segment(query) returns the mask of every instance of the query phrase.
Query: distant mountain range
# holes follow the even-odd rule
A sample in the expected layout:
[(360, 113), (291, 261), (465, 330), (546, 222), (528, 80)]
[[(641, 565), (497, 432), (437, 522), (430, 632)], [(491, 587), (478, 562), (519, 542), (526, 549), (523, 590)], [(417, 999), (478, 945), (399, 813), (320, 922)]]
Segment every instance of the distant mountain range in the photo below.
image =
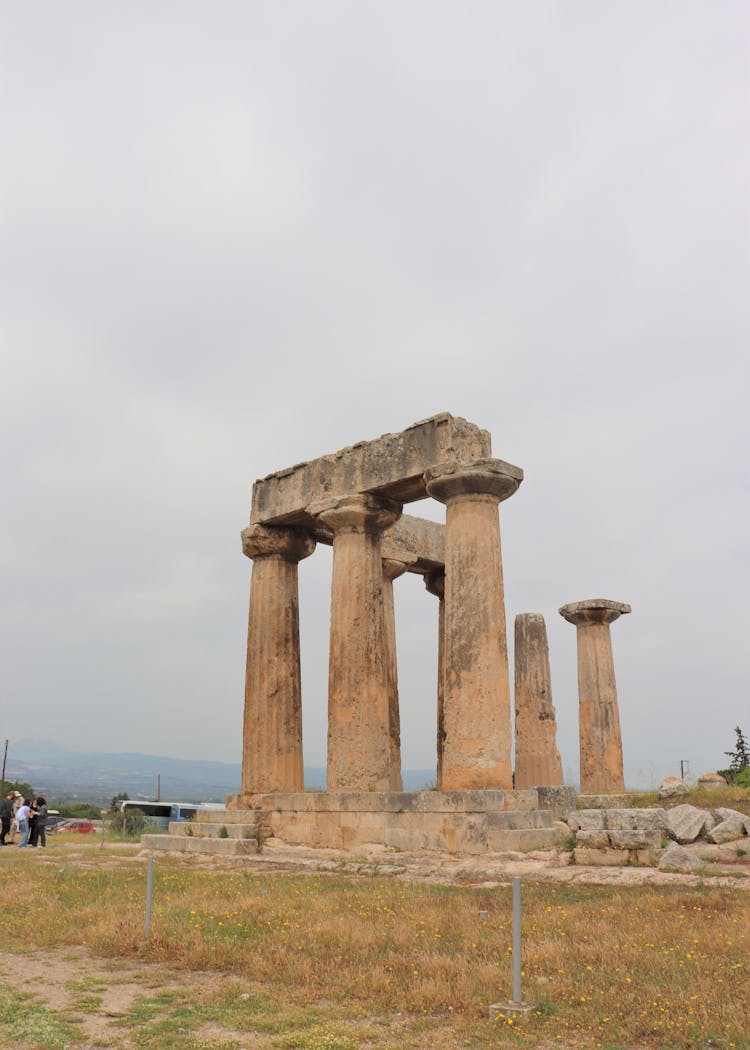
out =
[[(83, 801), (98, 805), (108, 803), (115, 794), (126, 792), (132, 798), (156, 799), (158, 778), (160, 784), (160, 797), (165, 800), (222, 802), (226, 795), (240, 790), (241, 764), (175, 758), (167, 756), (135, 753), (78, 752), (49, 741), (28, 739), (13, 742), (9, 750), (5, 780), (23, 781), (51, 801)], [(417, 790), (435, 782), (435, 770), (403, 770), (405, 790)], [(305, 767), (306, 788), (321, 788), (325, 786), (325, 769), (321, 767)]]

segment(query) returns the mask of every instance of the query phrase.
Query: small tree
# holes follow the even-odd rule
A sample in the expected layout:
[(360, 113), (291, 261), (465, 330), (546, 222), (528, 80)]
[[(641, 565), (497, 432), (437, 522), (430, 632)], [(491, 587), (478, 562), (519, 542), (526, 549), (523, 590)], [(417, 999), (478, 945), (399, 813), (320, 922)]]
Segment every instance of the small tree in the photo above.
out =
[(750, 748), (747, 739), (738, 725), (735, 729), (736, 737), (736, 746), (734, 750), (724, 753), (731, 759), (729, 767), (721, 772), (730, 783), (741, 784), (748, 779), (750, 767)]
[(142, 810), (135, 808), (127, 808), (127, 811), (117, 810), (114, 814), (110, 822), (110, 828), (115, 831), (123, 833), (128, 837), (138, 837), (146, 830), (146, 817)]
[(127, 792), (122, 792), (113, 796), (113, 797), (110, 803), (109, 809), (111, 813), (115, 813), (120, 810), (119, 803), (121, 801), (128, 801), (130, 797)]

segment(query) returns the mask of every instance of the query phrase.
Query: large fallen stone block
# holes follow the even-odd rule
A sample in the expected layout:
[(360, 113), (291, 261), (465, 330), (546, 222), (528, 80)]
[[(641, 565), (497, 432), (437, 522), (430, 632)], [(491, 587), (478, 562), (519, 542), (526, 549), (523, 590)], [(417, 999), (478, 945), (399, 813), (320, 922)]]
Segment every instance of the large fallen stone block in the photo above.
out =
[(706, 837), (712, 843), (720, 844), (744, 838), (746, 833), (745, 828), (744, 821), (735, 817), (731, 817), (716, 824), (712, 829), (707, 832)]
[(695, 841), (704, 830), (710, 830), (714, 825), (715, 821), (709, 812), (691, 805), (683, 804), (666, 810), (665, 829), (669, 837), (683, 844)]
[(681, 872), (695, 872), (704, 866), (704, 862), (689, 849), (673, 841), (662, 853), (658, 866), (660, 870), (671, 870)]
[(750, 817), (737, 810), (726, 807), (719, 807), (712, 811), (717, 821), (722, 821), (734, 819), (742, 820), (744, 829), (746, 834), (750, 835)]

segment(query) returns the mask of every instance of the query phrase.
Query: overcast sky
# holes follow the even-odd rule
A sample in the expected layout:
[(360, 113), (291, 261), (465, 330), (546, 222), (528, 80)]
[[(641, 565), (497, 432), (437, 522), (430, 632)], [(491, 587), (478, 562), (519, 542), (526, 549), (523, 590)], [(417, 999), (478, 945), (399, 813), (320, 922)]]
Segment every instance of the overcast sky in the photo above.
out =
[[(60, 3), (4, 4), (0, 57), (0, 300), (2, 304), (1, 737), (49, 738), (75, 747), (239, 761), (250, 563), (239, 548), (254, 478), (447, 410), (492, 431), (494, 454), (525, 469), (524, 485), (501, 509), (507, 614), (541, 612), (547, 620), (561, 752), (569, 780), (578, 774), (575, 628), (556, 614), (562, 603), (598, 596), (632, 603), (633, 613), (612, 626), (628, 784), (649, 786), (688, 760), (694, 774), (723, 766), (738, 723), (750, 734), (748, 599), (750, 9), (745, 1), (508, 2), (476, 0)], [(417, 576), (396, 581), (404, 766), (434, 766), (437, 607)], [(330, 550), (322, 548), (300, 566), (306, 762), (324, 762)], [(443, 507), (416, 503), (408, 512), (440, 518)]]

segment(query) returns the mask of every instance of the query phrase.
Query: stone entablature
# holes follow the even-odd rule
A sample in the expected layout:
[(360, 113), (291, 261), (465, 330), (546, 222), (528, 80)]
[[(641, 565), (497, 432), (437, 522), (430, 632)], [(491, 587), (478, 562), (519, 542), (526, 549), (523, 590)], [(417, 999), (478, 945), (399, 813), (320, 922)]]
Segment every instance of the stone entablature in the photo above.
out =
[(491, 456), (491, 438), (489, 433), (464, 419), (443, 413), (411, 425), (401, 432), (386, 434), (374, 440), (361, 442), (334, 453), (275, 472), (254, 483), (250, 523), (289, 524), (311, 527), (312, 523), (307, 510), (309, 504), (340, 495), (367, 492), (406, 503), (426, 498), (425, 472), (437, 462), (468, 463)]

